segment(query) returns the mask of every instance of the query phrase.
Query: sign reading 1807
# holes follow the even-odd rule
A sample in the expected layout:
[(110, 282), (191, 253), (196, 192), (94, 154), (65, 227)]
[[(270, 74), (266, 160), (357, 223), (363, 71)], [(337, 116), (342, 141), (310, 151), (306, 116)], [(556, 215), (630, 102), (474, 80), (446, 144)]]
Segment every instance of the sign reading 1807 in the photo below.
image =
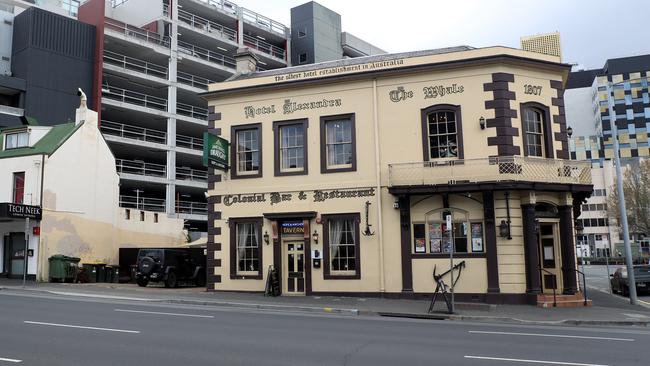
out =
[(229, 153), (230, 143), (226, 140), (218, 136), (205, 132), (204, 135), (204, 140), (203, 163), (204, 166), (226, 171), (229, 166)]

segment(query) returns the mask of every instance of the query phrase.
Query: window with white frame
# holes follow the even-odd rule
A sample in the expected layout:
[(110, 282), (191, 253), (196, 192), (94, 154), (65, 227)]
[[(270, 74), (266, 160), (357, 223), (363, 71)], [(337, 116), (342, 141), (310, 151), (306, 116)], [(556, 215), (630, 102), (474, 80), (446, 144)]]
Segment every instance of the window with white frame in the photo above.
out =
[(484, 244), (484, 227), (482, 221), (478, 220), (470, 220), (463, 214), (459, 213), (453, 214), (452, 227), (448, 230), (444, 216), (446, 211), (442, 212), (438, 211), (427, 214), (424, 222), (414, 222), (412, 227), (413, 239), (413, 254), (448, 254), (453, 247), (454, 253), (484, 253), (485, 249)]
[(251, 129), (242, 129), (236, 131), (236, 163), (237, 175), (243, 175), (256, 174), (260, 173), (260, 142), (259, 129), (255, 128)]
[(236, 262), (237, 264), (236, 271), (238, 275), (258, 275), (261, 267), (260, 258), (260, 234), (259, 226), (254, 222), (240, 222), (236, 224)]
[(301, 122), (300, 124), (285, 125), (279, 127), (279, 149), (280, 171), (283, 172), (290, 172), (303, 171), (305, 166), (305, 135), (304, 126)]
[(333, 120), (325, 122), (326, 134), (326, 164), (329, 169), (343, 168), (352, 166), (352, 149), (353, 145), (352, 132), (352, 122), (348, 119), (343, 119), (341, 120)]
[(325, 271), (324, 275), (326, 279), (346, 278), (350, 279), (355, 278), (359, 278), (360, 274), (359, 231), (359, 214), (334, 214), (330, 215), (323, 215), (324, 221), (324, 231)]
[(457, 120), (455, 111), (448, 111), (442, 110), (432, 112), (427, 115), (428, 138), (429, 146), (429, 159), (448, 158), (458, 158), (458, 145)]
[(543, 115), (541, 111), (533, 108), (526, 108), (524, 111), (523, 121), (524, 127), (524, 134), (525, 142), (524, 147), (526, 150), (528, 156), (544, 157)]

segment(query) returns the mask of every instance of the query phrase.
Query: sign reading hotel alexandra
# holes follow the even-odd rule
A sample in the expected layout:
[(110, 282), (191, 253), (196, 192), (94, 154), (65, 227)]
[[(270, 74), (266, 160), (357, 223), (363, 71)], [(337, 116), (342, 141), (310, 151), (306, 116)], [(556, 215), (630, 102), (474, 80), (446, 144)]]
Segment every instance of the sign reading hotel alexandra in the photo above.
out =
[(222, 137), (214, 135), (208, 132), (205, 132), (203, 138), (204, 142), (203, 161), (204, 166), (225, 171), (228, 169), (229, 157), (229, 151), (230, 143)]
[(0, 203), (0, 217), (15, 218), (19, 219), (26, 218), (41, 220), (42, 216), (42, 212), (41, 207), (28, 205), (9, 203)]

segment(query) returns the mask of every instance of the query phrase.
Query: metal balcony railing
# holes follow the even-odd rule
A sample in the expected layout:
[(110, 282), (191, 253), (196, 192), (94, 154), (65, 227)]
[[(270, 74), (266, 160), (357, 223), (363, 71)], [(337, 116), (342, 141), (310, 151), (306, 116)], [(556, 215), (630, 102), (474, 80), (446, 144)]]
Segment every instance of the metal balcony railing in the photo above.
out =
[(203, 120), (207, 120), (208, 114), (208, 109), (182, 103), (177, 103), (177, 114), (184, 115)]
[(244, 35), (243, 40), (244, 45), (251, 48), (267, 54), (280, 59), (285, 60), (285, 50), (281, 48), (264, 41), (252, 36)]
[(116, 167), (118, 173), (122, 173), (139, 175), (157, 177), (166, 177), (166, 166), (161, 164), (147, 163), (143, 161), (139, 160), (132, 160), (116, 159)]
[(238, 5), (235, 4), (226, 0), (199, 0), (215, 8), (220, 11), (229, 15), (236, 16), (237, 14)]
[(138, 210), (150, 211), (159, 212), (164, 212), (166, 205), (165, 206), (166, 201), (163, 199), (150, 198), (139, 196), (134, 196), (120, 195), (119, 199), (119, 203), (120, 207), (127, 208), (132, 208)]
[(116, 100), (127, 103), (165, 111), (167, 110), (167, 100), (162, 98), (157, 97), (115, 87), (111, 87), (104, 85), (102, 88), (102, 96), (107, 98)]
[(215, 81), (205, 78), (186, 73), (184, 72), (178, 71), (177, 76), (177, 81), (184, 84), (189, 85), (193, 87), (199, 88), (207, 90), (209, 85), (210, 84), (215, 83)]
[(105, 50), (103, 55), (103, 59), (105, 63), (117, 66), (123, 69), (128, 70), (136, 71), (147, 75), (159, 77), (167, 80), (168, 73), (168, 69), (165, 67), (127, 56), (117, 53)]
[(202, 202), (184, 201), (177, 201), (176, 208), (176, 213), (188, 214), (203, 215), (207, 215), (207, 203)]
[(261, 15), (245, 8), (242, 8), (242, 13), (244, 21), (255, 25), (260, 28), (264, 29), (277, 34), (283, 37), (287, 36), (285, 35), (285, 27), (283, 24)]
[(573, 184), (591, 184), (591, 166), (590, 162), (515, 156), (474, 159), (407, 163), (389, 164), (389, 186), (396, 186), (439, 185), (486, 182), (518, 181)]
[(161, 35), (157, 33), (148, 31), (110, 18), (105, 18), (105, 28), (121, 33), (128, 37), (137, 39), (161, 46), (166, 48), (170, 48), (170, 37)]
[(203, 170), (199, 170), (190, 168), (180, 167), (176, 167), (176, 179), (181, 180), (186, 180), (203, 182), (207, 182), (207, 171)]
[(203, 140), (200, 138), (191, 137), (182, 135), (177, 135), (176, 138), (176, 145), (179, 147), (183, 147), (195, 150), (203, 151)]
[(166, 133), (162, 131), (138, 127), (137, 126), (127, 125), (105, 120), (101, 120), (100, 129), (105, 135), (111, 135), (134, 140), (152, 142), (162, 144), (166, 144)]
[(187, 42), (181, 41), (179, 39), (178, 44), (179, 51), (187, 55), (194, 57), (199, 58), (206, 61), (224, 66), (229, 68), (236, 69), (236, 63), (234, 58), (203, 48), (193, 45)]
[(180, 9), (178, 11), (178, 17), (179, 21), (199, 30), (229, 41), (237, 42), (237, 31), (233, 29), (226, 27), (209, 20)]

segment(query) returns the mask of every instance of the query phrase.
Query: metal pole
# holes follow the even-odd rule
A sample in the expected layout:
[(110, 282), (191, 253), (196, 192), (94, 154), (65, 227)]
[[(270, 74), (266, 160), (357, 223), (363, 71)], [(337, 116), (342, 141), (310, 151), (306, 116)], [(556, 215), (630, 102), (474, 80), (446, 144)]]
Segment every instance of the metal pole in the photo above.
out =
[(637, 299), (636, 284), (633, 267), (632, 253), (629, 238), (629, 232), (624, 192), (623, 187), (623, 181), (619, 150), (619, 144), (617, 134), (616, 116), (614, 111), (613, 84), (608, 81), (607, 87), (609, 110), (609, 118), (612, 129), (612, 136), (614, 143), (614, 152), (616, 169), (617, 187), (621, 220), (621, 224), (623, 231), (625, 258), (627, 268), (630, 302), (633, 306), (637, 304)]
[(452, 229), (453, 224), (451, 215), (447, 215), (446, 219), (447, 229), (449, 234), (450, 256), (450, 272), (451, 280), (450, 284), (451, 290), (451, 305), (450, 314), (454, 313), (454, 273), (454, 266), (453, 257), (454, 247)]
[(612, 293), (612, 288), (610, 278), (609, 259), (609, 250), (607, 250), (605, 254), (607, 275), (607, 280), (609, 284), (609, 291), (611, 295)]
[(25, 218), (25, 244), (23, 252), (23, 281), (22, 285), (24, 289), (26, 284), (27, 266), (28, 257), (27, 254), (29, 246), (29, 218)]

